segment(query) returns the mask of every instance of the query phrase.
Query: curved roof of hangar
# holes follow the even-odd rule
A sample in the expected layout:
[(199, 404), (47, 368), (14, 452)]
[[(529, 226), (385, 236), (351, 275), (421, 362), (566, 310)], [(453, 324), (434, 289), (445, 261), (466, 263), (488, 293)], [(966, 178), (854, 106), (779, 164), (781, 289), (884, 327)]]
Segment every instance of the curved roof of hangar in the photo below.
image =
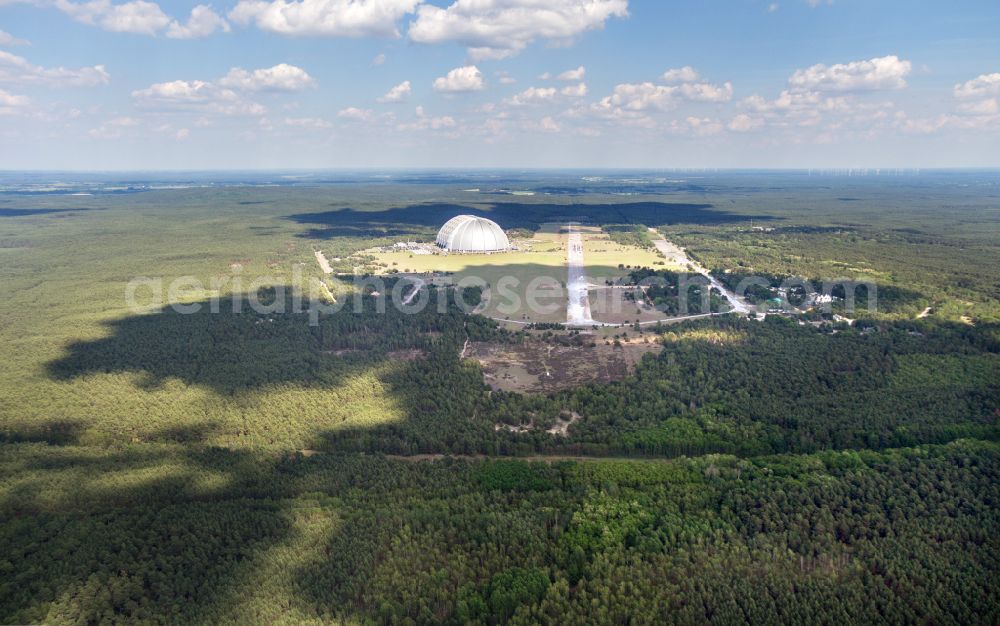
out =
[(502, 229), (497, 223), (485, 218), (469, 215), (459, 215), (449, 220), (443, 225), (438, 234), (436, 241), (438, 245), (450, 251), (461, 252), (483, 252), (502, 251), (510, 248), (509, 239)]

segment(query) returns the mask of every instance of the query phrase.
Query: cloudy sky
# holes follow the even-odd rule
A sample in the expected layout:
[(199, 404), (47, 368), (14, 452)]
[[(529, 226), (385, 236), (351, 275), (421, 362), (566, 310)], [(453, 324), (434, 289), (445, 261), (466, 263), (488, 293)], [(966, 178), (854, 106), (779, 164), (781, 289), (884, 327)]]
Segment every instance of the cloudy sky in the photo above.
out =
[(0, 169), (211, 169), (356, 167), (930, 167), (1000, 166), (1000, 2), (993, 0), (413, 0), (193, 0), (0, 0)]

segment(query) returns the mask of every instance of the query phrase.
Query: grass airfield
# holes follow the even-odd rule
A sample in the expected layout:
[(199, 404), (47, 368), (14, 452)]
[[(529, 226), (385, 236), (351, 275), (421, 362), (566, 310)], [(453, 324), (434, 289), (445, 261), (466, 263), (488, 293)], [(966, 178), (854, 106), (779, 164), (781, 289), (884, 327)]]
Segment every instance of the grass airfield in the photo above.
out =
[[(358, 257), (373, 257), (373, 264), (380, 273), (395, 270), (402, 273), (423, 275), (448, 274), (452, 282), (480, 282), (490, 287), (490, 301), (483, 314), (499, 320), (508, 320), (517, 324), (540, 323), (562, 323), (566, 322), (567, 229), (565, 224), (545, 223), (530, 238), (511, 241), (518, 250), (495, 254), (415, 254), (411, 251), (371, 249), (359, 253)], [(581, 226), (576, 229), (582, 234), (586, 270), (595, 285), (627, 276), (630, 267), (666, 267), (663, 257), (653, 250), (617, 243), (598, 226)], [(531, 284), (537, 287), (535, 300), (543, 310), (534, 310), (528, 303), (528, 291)], [(600, 320), (617, 324), (621, 315), (612, 314), (608, 308), (609, 318)], [(643, 319), (657, 312), (648, 312)]]

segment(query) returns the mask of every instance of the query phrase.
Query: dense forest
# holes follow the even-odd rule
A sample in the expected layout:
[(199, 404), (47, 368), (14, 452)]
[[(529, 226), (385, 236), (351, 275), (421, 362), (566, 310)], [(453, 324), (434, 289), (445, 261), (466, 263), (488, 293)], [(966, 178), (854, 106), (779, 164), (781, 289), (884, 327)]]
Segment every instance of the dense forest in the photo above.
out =
[(666, 316), (672, 316), (727, 312), (731, 308), (722, 294), (716, 289), (709, 286), (707, 280), (700, 276), (683, 276), (677, 272), (665, 270), (654, 270), (647, 267), (630, 271), (623, 283), (630, 286), (642, 286), (642, 289), (629, 290), (624, 293), (625, 301), (636, 301), (643, 299)]
[(23, 444), (0, 447), (0, 572), (0, 621), (7, 623), (327, 623), (342, 620), (371, 623), (806, 623), (993, 623), (999, 609), (996, 562), (1000, 555), (1000, 448), (995, 444), (965, 440), (944, 446), (740, 459), (722, 454), (672, 461), (407, 461), (356, 455), (272, 456), (233, 451), (145, 445), (102, 451)]

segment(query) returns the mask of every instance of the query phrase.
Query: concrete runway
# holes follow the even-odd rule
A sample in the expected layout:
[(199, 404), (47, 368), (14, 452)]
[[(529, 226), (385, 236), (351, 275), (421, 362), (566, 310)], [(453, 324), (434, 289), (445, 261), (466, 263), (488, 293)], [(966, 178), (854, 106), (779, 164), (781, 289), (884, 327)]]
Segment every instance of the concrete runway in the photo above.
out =
[(568, 269), (567, 292), (567, 325), (578, 326), (583, 326), (604, 325), (592, 319), (589, 298), (589, 284), (585, 275), (584, 254), (581, 234), (575, 231), (575, 224), (568, 224), (569, 232), (567, 246), (567, 265)]

